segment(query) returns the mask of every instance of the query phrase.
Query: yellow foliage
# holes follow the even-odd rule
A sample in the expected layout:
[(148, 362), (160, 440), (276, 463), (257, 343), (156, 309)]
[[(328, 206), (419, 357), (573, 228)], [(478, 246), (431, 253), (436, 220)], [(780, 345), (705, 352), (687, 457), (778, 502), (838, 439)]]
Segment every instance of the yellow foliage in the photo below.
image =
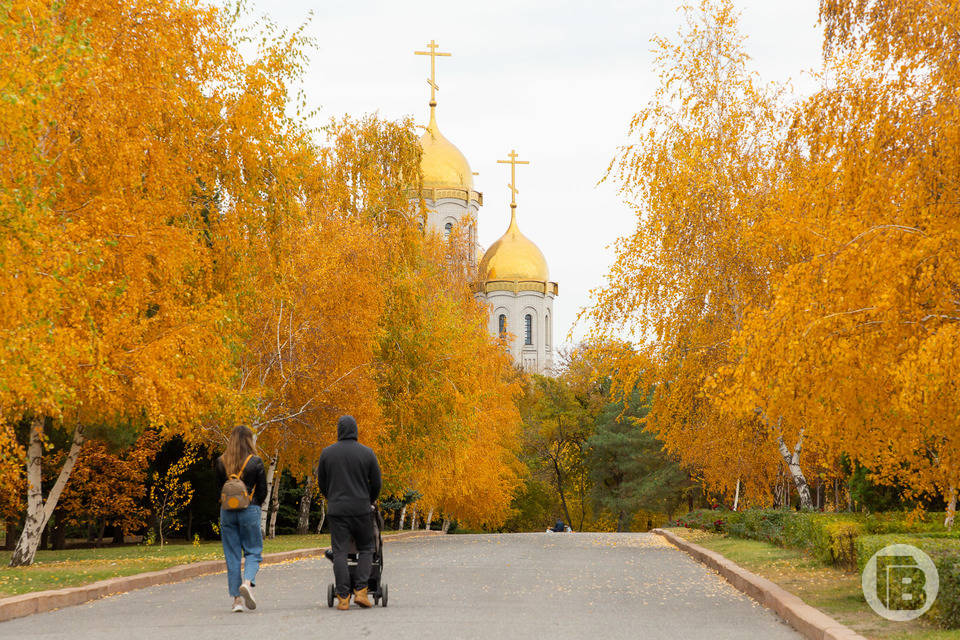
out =
[(156, 521), (161, 547), (165, 544), (165, 540), (168, 533), (178, 531), (182, 526), (179, 516), (191, 502), (194, 494), (194, 488), (189, 480), (184, 480), (183, 477), (190, 467), (197, 462), (197, 447), (187, 446), (182, 456), (167, 468), (163, 473), (155, 472), (152, 476), (148, 495), (152, 510)]
[[(957, 367), (960, 363), (960, 228), (955, 221), (960, 161), (960, 45), (960, 9), (956, 3), (882, 0), (821, 0), (826, 36), (821, 90), (789, 106), (767, 92), (746, 72), (731, 2), (703, 0), (676, 45), (660, 40), (661, 86), (652, 106), (637, 114), (630, 130), (637, 140), (622, 150), (611, 170), (627, 195), (637, 198), (638, 230), (618, 246), (618, 258), (593, 310), (597, 351), (605, 356), (621, 391), (643, 376), (658, 387), (649, 427), (711, 486), (730, 494), (737, 479), (744, 481), (747, 499), (766, 496), (784, 465), (802, 490), (801, 465), (823, 477), (835, 474), (842, 455), (871, 468), (880, 480), (901, 482), (912, 495), (949, 495), (960, 479)], [(636, 345), (612, 341), (625, 333)]]
[[(236, 14), (212, 3), (172, 0), (46, 2), (14, 0), (5, 4), (0, 33), (0, 217), (0, 502), (16, 511), (23, 451), (12, 435), (12, 425), (31, 420), (39, 431), (52, 427), (81, 435), (108, 428), (139, 432), (149, 424), (193, 443), (217, 443), (239, 421), (253, 425), (263, 457), (300, 475), (311, 472), (320, 449), (334, 439), (336, 416), (348, 412), (358, 418), (362, 439), (381, 450), (390, 489), (418, 488), (432, 506), (466, 521), (500, 522), (520, 478), (515, 455), (518, 387), (509, 361), (485, 332), (485, 311), (474, 302), (462, 255), (421, 230), (423, 204), (408, 204), (407, 188), (420, 182), (420, 150), (411, 121), (386, 122), (374, 116), (336, 120), (321, 132), (310, 131), (291, 113), (289, 87), (303, 72), (303, 33), (257, 33), (257, 47), (247, 47)], [(178, 465), (151, 488), (150, 500), (168, 510), (189, 499), (189, 491), (176, 483)], [(39, 534), (43, 502), (38, 494), (32, 505)], [(164, 515), (161, 538), (172, 517)]]

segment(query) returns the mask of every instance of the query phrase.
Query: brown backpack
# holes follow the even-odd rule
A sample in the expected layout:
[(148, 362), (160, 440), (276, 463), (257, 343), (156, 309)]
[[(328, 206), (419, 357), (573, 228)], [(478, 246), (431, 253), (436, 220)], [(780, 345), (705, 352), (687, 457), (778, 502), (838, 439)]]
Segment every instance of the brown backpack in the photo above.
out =
[(253, 455), (251, 454), (246, 459), (238, 472), (230, 475), (224, 484), (221, 493), (221, 504), (223, 508), (229, 511), (237, 511), (246, 509), (251, 504), (253, 491), (248, 491), (246, 486), (242, 479), (242, 473), (247, 463)]

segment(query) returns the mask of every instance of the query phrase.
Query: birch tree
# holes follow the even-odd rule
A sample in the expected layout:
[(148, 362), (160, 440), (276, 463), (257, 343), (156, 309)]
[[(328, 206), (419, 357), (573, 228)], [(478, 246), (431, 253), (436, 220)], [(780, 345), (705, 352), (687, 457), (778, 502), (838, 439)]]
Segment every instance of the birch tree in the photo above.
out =
[[(90, 1), (52, 4), (28, 0), (10, 5), (4, 19), (0, 66), (5, 80), (0, 109), (4, 170), (0, 174), (0, 210), (5, 218), (0, 240), (0, 288), (5, 302), (0, 309), (3, 360), (0, 408), (7, 423), (32, 422), (26, 451), (27, 523), (11, 562), (29, 565), (82, 442), (95, 424), (136, 431), (150, 425), (184, 430), (217, 407), (237, 407), (228, 385), (233, 373), (232, 349), (237, 303), (250, 285), (231, 250), (245, 216), (256, 217), (247, 204), (255, 195), (243, 173), (270, 154), (277, 137), (286, 135), (286, 83), (298, 52), (297, 42), (266, 42), (265, 57), (250, 61), (239, 55), (235, 15), (209, 6), (161, 0), (108, 5)], [(74, 437), (53, 491), (44, 499), (36, 479), (40, 469), (47, 428), (62, 429)]]
[[(749, 69), (732, 2), (703, 0), (697, 7), (685, 6), (686, 23), (675, 41), (655, 38), (660, 84), (650, 105), (636, 114), (630, 123), (630, 143), (620, 149), (607, 175), (636, 210), (637, 230), (617, 244), (617, 258), (604, 286), (594, 292), (596, 304), (586, 315), (592, 321), (594, 350), (609, 364), (615, 392), (626, 398), (638, 385), (655, 389), (649, 423), (668, 450), (698, 472), (711, 487), (732, 495), (746, 466), (757, 470), (751, 493), (782, 464), (782, 444), (792, 451), (788, 465), (798, 489), (806, 484), (802, 471), (803, 440), (798, 435), (801, 425), (778, 421), (779, 433), (765, 427), (752, 407), (730, 406), (706, 393), (715, 377), (740, 357), (729, 342), (742, 326), (746, 309), (769, 298), (769, 275), (789, 263), (789, 251), (768, 235), (764, 221), (778, 173), (776, 157), (781, 115), (778, 91), (762, 85)], [(800, 492), (804, 507), (809, 507), (809, 492)]]

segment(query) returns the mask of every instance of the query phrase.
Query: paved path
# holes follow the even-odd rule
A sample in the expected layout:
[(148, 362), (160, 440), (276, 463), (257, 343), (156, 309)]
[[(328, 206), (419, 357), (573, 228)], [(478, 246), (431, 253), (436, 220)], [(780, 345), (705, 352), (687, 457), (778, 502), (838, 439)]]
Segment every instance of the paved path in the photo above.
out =
[(376, 638), (434, 640), (539, 638), (560, 639), (776, 639), (801, 638), (779, 619), (684, 554), (653, 534), (519, 534), (479, 536), (457, 535), (399, 541), (385, 545), (385, 579), (390, 591), (389, 608), (340, 612), (326, 607), (326, 586), (333, 576), (330, 564), (321, 558), (264, 567), (257, 581), (258, 610), (241, 614), (229, 613), (225, 574), (126, 593), (79, 606), (0, 623), (0, 638), (94, 640), (184, 640), (192, 638), (278, 639), (295, 638)]

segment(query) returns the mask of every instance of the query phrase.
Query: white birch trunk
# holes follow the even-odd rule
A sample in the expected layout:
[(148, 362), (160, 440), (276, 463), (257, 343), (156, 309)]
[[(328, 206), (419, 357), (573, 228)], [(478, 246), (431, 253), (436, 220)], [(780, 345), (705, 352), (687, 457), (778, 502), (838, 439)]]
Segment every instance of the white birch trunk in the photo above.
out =
[(266, 479), (267, 493), (262, 506), (261, 504), (261, 520), (260, 527), (262, 536), (266, 535), (267, 518), (270, 504), (272, 497), (273, 479), (277, 464), (278, 459), (278, 455), (275, 454), (271, 460), (266, 473)]
[[(804, 435), (804, 429), (800, 429), (795, 447), (791, 453), (784, 440), (781, 422), (779, 418), (776, 429), (778, 433), (777, 442), (779, 452), (796, 486), (802, 509), (810, 511), (813, 507), (809, 486), (804, 475), (799, 461)], [(766, 413), (762, 407), (756, 407), (755, 412), (768, 428), (770, 428)], [(785, 486), (784, 505), (788, 505), (790, 492)]]
[(306, 480), (303, 497), (301, 499), (297, 532), (300, 536), (308, 533), (309, 525), (309, 514), (311, 505), (314, 482), (314, 474), (309, 474)]
[(451, 525), (451, 521), (447, 518), (444, 518), (442, 526), (442, 533), (447, 534)]
[(42, 433), (45, 419), (38, 417), (33, 420), (30, 426), (30, 437), (27, 454), (27, 515), (23, 531), (11, 557), (10, 566), (22, 566), (32, 564), (41, 539), (43, 531), (52, 515), (61, 494), (67, 483), (84, 441), (83, 426), (75, 427), (72, 443), (66, 459), (54, 485), (45, 502), (42, 493)]
[[(777, 442), (780, 453), (792, 477), (800, 499), (802, 510), (811, 510), (813, 506), (809, 487), (799, 462), (799, 457), (801, 452), (803, 439), (803, 431), (802, 428), (792, 454), (786, 445), (782, 436), (779, 436)], [(787, 497), (789, 497), (789, 491), (787, 491)]]
[(428, 512), (428, 513), (425, 525), (425, 529), (429, 531), (430, 530), (434, 512), (434, 508), (430, 508)]
[(407, 505), (403, 505), (401, 511), (399, 525), (398, 530), (402, 531), (404, 527), (407, 507)]
[(271, 507), (269, 519), (269, 538), (273, 540), (276, 536), (276, 522), (279, 505), (279, 491), (282, 478), (282, 473), (275, 473), (274, 480), (274, 485), (271, 491), (271, 498), (270, 503)]
[(411, 518), (411, 531), (417, 530), (418, 526), (418, 510), (415, 506)]
[(951, 531), (954, 522), (957, 504), (957, 488), (955, 485), (950, 487), (949, 494), (950, 497), (947, 505), (946, 518), (945, 516), (944, 527)]
[(733, 511), (738, 511), (739, 499), (740, 495), (741, 481), (738, 477), (736, 485), (734, 501), (733, 506)]
[(316, 529), (317, 534), (320, 534), (325, 521), (326, 513), (326, 503), (325, 499), (321, 499), (320, 508), (321, 506), (321, 512), (317, 530)]

